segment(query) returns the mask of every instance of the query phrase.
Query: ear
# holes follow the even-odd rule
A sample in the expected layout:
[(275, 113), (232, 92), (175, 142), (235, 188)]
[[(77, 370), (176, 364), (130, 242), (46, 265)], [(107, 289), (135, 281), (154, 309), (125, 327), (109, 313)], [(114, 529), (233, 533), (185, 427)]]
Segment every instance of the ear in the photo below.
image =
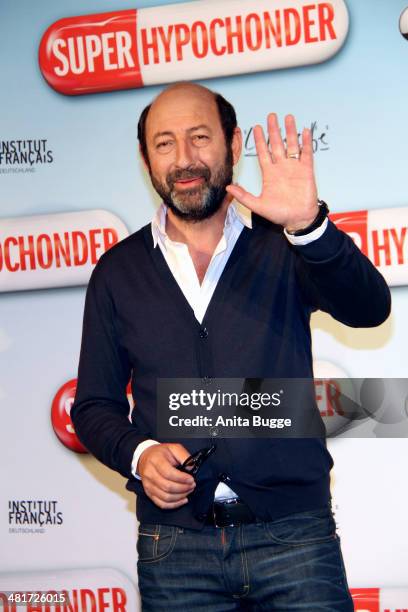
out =
[(233, 159), (233, 163), (235, 166), (238, 162), (240, 158), (242, 150), (242, 133), (240, 127), (235, 127), (231, 145), (232, 149)]

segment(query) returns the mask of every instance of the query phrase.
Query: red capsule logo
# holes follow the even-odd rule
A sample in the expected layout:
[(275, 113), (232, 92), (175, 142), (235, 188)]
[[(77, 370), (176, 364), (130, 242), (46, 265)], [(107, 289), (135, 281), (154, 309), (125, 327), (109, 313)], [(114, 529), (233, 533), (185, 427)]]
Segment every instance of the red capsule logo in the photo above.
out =
[(55, 90), (68, 95), (74, 95), (140, 87), (183, 80), (196, 80), (319, 63), (328, 60), (342, 48), (348, 32), (348, 13), (344, 0), (321, 1), (316, 3), (297, 0), (238, 0), (240, 2), (202, 0), (178, 4), (167, 4), (162, 6), (61, 19), (49, 27), (41, 41), (39, 55), (40, 68), (46, 80)]
[(136, 9), (117, 12), (66, 18), (57, 21), (48, 28), (41, 40), (39, 51), (39, 61), (42, 74), (50, 86), (61, 93), (71, 95), (140, 87), (142, 84), (136, 46)]
[(365, 210), (331, 214), (330, 218), (338, 227), (349, 235), (361, 250), (379, 270), (387, 282), (391, 286), (408, 285), (408, 207), (369, 210)]
[(355, 243), (364, 254), (368, 255), (367, 231), (368, 223), (367, 225), (368, 211), (366, 210), (362, 210), (360, 211), (352, 211), (345, 213), (335, 213), (330, 215), (331, 220), (343, 231), (347, 233), (352, 238)]
[[(72, 379), (62, 385), (56, 394), (52, 402), (51, 417), (52, 426), (56, 435), (62, 444), (68, 449), (78, 453), (88, 453), (87, 449), (81, 443), (75, 431), (70, 415), (71, 409), (74, 402), (77, 386), (77, 379)], [(127, 397), (129, 402), (130, 409), (130, 413), (134, 406), (131, 387), (131, 382), (129, 381), (126, 390)]]
[(350, 590), (353, 600), (354, 608), (355, 612), (380, 612), (380, 588), (355, 588)]
[(64, 446), (73, 451), (79, 453), (88, 453), (87, 449), (82, 444), (76, 434), (70, 416), (71, 407), (73, 406), (76, 391), (77, 379), (71, 379), (60, 387), (52, 402), (51, 419), (53, 428), (55, 433)]

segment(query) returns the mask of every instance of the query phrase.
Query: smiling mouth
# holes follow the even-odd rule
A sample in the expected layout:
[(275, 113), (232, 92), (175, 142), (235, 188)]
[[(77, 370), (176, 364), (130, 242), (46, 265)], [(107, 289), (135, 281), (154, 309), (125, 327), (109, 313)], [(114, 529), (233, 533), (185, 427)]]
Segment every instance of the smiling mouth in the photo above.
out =
[(200, 176), (196, 177), (187, 179), (180, 179), (176, 181), (174, 181), (174, 185), (178, 187), (187, 188), (195, 187), (196, 186), (200, 185), (205, 181), (204, 177)]

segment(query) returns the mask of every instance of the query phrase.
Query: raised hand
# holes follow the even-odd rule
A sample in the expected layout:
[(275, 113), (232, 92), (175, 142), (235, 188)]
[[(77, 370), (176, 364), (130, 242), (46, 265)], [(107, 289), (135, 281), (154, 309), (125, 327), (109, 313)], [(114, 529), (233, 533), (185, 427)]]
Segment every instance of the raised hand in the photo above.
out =
[(286, 149), (281, 136), (276, 113), (270, 113), (268, 117), (269, 148), (266, 141), (262, 127), (257, 124), (254, 128), (254, 135), (255, 143), (262, 174), (262, 191), (259, 196), (255, 196), (237, 185), (229, 185), (226, 189), (236, 200), (254, 212), (277, 224), (284, 226), (289, 232), (303, 229), (313, 222), (319, 210), (316, 185), (313, 166), (313, 158), (312, 135), (310, 129), (305, 128), (302, 133), (302, 147), (299, 146), (295, 119), (292, 114), (285, 117), (286, 142)]

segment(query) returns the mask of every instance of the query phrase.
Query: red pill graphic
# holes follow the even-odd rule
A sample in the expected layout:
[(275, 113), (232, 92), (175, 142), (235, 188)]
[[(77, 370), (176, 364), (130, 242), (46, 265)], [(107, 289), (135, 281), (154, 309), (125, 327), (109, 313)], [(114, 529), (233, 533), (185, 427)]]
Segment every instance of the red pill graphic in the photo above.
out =
[(162, 6), (64, 18), (52, 24), (43, 35), (39, 50), (39, 61), (42, 74), (50, 86), (60, 93), (74, 95), (140, 87), (183, 80), (194, 80), (285, 68), (322, 62), (336, 54), (344, 43), (348, 29), (348, 13), (344, 0), (335, 0), (313, 3), (296, 0), (222, 0), (216, 3), (212, 0), (203, 0)]

